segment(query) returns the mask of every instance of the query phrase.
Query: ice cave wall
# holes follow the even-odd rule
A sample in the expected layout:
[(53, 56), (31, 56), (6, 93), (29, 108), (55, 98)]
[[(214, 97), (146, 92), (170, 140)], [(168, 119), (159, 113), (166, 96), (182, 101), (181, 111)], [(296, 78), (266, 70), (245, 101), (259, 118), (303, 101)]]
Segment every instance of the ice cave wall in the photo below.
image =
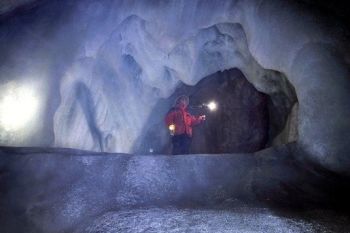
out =
[(34, 3), (37, 0), (2, 0), (0, 3), (0, 15), (9, 13), (18, 8), (24, 6), (28, 4)]
[(141, 134), (149, 114), (159, 99), (169, 96), (180, 82), (193, 85), (203, 78), (217, 71), (237, 67), (259, 91), (269, 94), (278, 106), (281, 94), (285, 100), (283, 104), (291, 108), (297, 99), (286, 83), (287, 79), (295, 88), (299, 104), (298, 143), (300, 151), (329, 169), (346, 172), (350, 162), (347, 156), (350, 150), (348, 141), (350, 137), (349, 64), (348, 36), (346, 27), (328, 18), (315, 13), (292, 1), (224, 1), (93, 1), (43, 1), (30, 11), (3, 19), (0, 26), (0, 52), (4, 54), (0, 69), (2, 88), (12, 85), (31, 86), (35, 91), (39, 107), (35, 118), (25, 127), (15, 132), (2, 130), (0, 137), (2, 144), (18, 146), (45, 146), (68, 147), (99, 151), (122, 152), (132, 152), (135, 140)]

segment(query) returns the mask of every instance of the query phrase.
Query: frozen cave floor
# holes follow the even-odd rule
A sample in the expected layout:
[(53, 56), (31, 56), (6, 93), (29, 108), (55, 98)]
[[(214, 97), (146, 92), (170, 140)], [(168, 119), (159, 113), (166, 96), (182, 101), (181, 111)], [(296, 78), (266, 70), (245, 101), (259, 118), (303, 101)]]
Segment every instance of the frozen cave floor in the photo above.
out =
[(13, 233), (50, 233), (67, 232), (82, 233), (137, 232), (211, 232), (217, 233), (228, 232), (257, 232), (262, 233), (285, 232), (337, 232), (341, 233), (350, 232), (349, 197), (349, 180), (315, 168), (299, 161), (288, 152), (294, 148), (292, 144), (265, 150), (252, 154), (200, 155), (173, 156), (163, 155), (137, 155), (98, 153), (68, 149), (46, 148), (18, 148), (0, 147), (0, 232)]
[(287, 210), (281, 210), (259, 207), (261, 208), (243, 206), (243, 207), (209, 209), (199, 208), (182, 208), (172, 207), (160, 208), (156, 207), (152, 208), (145, 208), (127, 209), (108, 212), (97, 218), (80, 229), (75, 233), (101, 233), (128, 232), (132, 233), (141, 232), (202, 232), (238, 233), (253, 232), (286, 233), (291, 232), (295, 233), (304, 232), (350, 232), (349, 216), (327, 210), (311, 210), (299, 212)]

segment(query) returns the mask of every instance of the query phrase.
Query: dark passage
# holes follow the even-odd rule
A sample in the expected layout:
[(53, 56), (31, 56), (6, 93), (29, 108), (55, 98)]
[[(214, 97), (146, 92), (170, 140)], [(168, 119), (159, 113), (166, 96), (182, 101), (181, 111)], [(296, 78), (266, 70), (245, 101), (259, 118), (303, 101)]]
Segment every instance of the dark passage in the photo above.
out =
[(214, 99), (218, 104), (218, 110), (211, 112), (207, 109), (201, 110), (195, 109), (191, 110), (196, 114), (206, 114), (207, 120), (204, 125), (198, 126), (194, 131), (192, 150), (193, 153), (225, 153), (248, 152), (254, 152), (265, 148), (268, 140), (269, 121), (268, 102), (268, 96), (256, 90), (253, 85), (249, 83), (241, 72), (237, 69), (231, 69), (226, 71), (216, 73), (202, 80), (190, 91), (190, 98), (195, 106), (202, 103), (207, 103)]
[[(141, 154), (155, 153), (160, 154), (169, 154), (171, 150), (170, 137), (163, 120), (167, 110), (173, 105), (176, 98), (181, 95), (188, 95), (190, 99), (189, 113), (196, 115), (206, 115), (206, 121), (202, 124), (198, 125), (194, 127), (192, 140), (191, 153), (245, 153), (258, 151), (264, 148), (268, 145), (270, 134), (269, 108), (271, 107), (271, 101), (269, 96), (256, 90), (254, 86), (248, 82), (240, 70), (236, 69), (231, 69), (221, 72), (217, 72), (207, 77), (203, 78), (200, 82), (193, 86), (180, 84), (174, 94), (167, 99), (159, 102), (149, 119), (149, 123), (145, 129), (146, 132), (144, 137), (140, 139), (136, 153)], [(209, 103), (211, 101), (215, 101), (218, 105), (217, 111), (211, 111), (207, 108), (199, 106)], [(282, 130), (274, 128), (274, 131)]]

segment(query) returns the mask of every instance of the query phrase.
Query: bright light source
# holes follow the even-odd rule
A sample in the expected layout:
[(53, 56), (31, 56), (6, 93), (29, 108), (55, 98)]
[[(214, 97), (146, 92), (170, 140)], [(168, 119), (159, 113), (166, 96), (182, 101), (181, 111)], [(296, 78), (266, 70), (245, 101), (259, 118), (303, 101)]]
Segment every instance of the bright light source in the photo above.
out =
[(149, 151), (151, 153), (155, 152), (154, 151), (153, 148), (150, 148)]
[(173, 136), (175, 133), (175, 126), (176, 125), (173, 124), (169, 125), (170, 136), (171, 134)]
[(208, 104), (207, 103), (207, 107), (208, 107), (210, 111), (215, 111), (217, 108), (217, 104), (213, 101), (211, 102)]
[(169, 125), (169, 129), (170, 131), (174, 131), (175, 130), (175, 126), (176, 125), (173, 124)]
[(26, 87), (16, 87), (12, 86), (12, 87), (8, 89), (3, 92), (4, 96), (0, 100), (0, 123), (1, 127), (8, 131), (15, 131), (20, 129), (26, 126), (35, 116), (37, 112), (39, 104), (38, 103), (38, 98), (36, 98), (33, 90)]

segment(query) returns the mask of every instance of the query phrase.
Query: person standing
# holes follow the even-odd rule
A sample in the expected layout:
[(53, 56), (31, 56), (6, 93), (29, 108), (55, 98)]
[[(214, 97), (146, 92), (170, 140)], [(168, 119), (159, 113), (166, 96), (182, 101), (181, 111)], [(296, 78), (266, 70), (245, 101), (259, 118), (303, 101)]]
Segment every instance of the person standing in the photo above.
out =
[(177, 98), (174, 106), (170, 109), (165, 118), (165, 122), (172, 136), (172, 154), (176, 155), (179, 154), (187, 154), (190, 152), (190, 148), (192, 139), (192, 127), (205, 121), (205, 115), (197, 116), (192, 115), (188, 112), (189, 98), (188, 96), (182, 95)]

